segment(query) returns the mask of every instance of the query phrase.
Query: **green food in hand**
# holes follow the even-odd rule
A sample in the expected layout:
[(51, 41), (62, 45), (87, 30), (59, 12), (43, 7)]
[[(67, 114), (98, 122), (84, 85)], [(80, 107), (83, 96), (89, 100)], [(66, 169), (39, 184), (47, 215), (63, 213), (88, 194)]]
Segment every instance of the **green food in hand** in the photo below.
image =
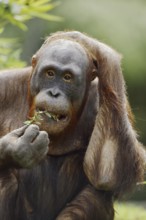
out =
[(29, 125), (35, 123), (40, 124), (40, 122), (38, 122), (42, 120), (42, 116), (40, 115), (44, 114), (48, 116), (50, 119), (51, 117), (51, 115), (46, 111), (38, 111), (36, 112), (35, 112), (34, 116), (30, 118), (31, 119), (24, 122), (25, 125)]

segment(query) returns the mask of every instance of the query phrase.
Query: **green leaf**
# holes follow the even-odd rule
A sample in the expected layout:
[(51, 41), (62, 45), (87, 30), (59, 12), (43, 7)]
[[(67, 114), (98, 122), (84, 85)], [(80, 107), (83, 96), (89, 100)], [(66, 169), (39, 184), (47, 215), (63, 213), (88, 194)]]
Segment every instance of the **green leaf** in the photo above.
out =
[(31, 120), (28, 120), (24, 122), (25, 125), (29, 125), (33, 123), (32, 122)]
[(45, 115), (49, 117), (50, 118), (51, 118), (51, 114), (47, 112), (45, 112)]
[(54, 21), (62, 21), (63, 19), (61, 17), (48, 14), (41, 13), (33, 11), (31, 13), (32, 16), (40, 18), (45, 20)]
[(34, 6), (38, 7), (47, 3), (51, 2), (51, 0), (37, 0), (39, 1), (34, 1), (33, 5), (34, 3)]

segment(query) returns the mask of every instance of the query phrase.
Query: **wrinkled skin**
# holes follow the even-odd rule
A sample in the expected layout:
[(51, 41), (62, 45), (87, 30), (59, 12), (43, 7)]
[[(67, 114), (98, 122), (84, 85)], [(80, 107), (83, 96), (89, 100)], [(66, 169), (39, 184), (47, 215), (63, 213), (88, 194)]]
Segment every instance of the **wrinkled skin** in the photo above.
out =
[[(30, 125), (29, 127), (25, 126), (9, 133), (0, 139), (1, 153), (2, 161), (0, 161), (0, 162), (3, 166), (3, 158), (9, 158), (10, 156), (10, 161), (16, 165), (17, 166), (25, 168), (34, 166), (35, 165), (44, 158), (48, 151), (48, 147), (49, 143), (48, 134), (44, 131), (39, 131), (39, 127), (35, 125)], [(29, 150), (29, 155), (28, 152), (28, 148)]]

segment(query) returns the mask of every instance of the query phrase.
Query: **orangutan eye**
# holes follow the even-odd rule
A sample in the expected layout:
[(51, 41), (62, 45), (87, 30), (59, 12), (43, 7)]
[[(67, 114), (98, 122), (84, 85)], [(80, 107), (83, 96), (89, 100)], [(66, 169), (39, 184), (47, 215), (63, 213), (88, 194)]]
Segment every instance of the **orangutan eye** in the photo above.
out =
[(55, 75), (55, 74), (54, 70), (47, 70), (46, 73), (47, 78), (52, 79), (54, 79)]
[(63, 77), (64, 81), (67, 82), (71, 82), (73, 78), (73, 77), (71, 73), (65, 73)]

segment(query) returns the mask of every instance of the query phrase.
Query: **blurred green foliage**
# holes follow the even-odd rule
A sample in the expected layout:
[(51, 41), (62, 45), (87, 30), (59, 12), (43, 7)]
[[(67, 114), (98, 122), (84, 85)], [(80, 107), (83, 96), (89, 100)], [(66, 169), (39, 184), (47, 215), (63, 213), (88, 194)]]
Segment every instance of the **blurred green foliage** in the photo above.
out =
[(125, 203), (116, 203), (114, 209), (115, 207), (115, 220), (146, 220), (146, 212), (145, 210), (146, 204), (144, 204), (144, 203), (140, 205), (141, 204)]
[[(52, 3), (51, 0), (16, 0), (18, 1), (10, 0), (0, 0), (0, 33), (1, 35), (10, 24), (16, 26), (22, 30), (26, 32), (27, 28), (26, 22), (35, 17), (49, 21), (60, 21), (61, 19), (60, 17), (49, 14), (48, 12), (54, 8), (59, 4), (57, 3)], [(20, 57), (21, 49), (18, 49), (20, 46), (17, 38), (11, 38), (1, 37), (0, 40), (0, 67), (3, 68), (15, 66), (17, 67), (24, 66), (25, 62), (24, 61), (20, 61)]]

